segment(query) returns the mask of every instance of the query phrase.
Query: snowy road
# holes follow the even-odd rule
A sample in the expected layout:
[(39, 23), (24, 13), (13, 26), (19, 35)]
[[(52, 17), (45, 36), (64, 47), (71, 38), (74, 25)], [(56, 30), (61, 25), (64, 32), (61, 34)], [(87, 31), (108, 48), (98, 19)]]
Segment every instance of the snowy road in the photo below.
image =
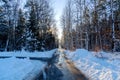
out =
[(47, 73), (47, 80), (88, 80), (74, 65), (71, 61), (64, 57), (66, 56), (62, 53), (64, 52), (60, 50), (57, 52), (57, 55), (54, 59), (50, 61), (51, 63), (51, 64), (48, 69), (46, 73)]
[[(7, 55), (5, 54), (12, 53), (9, 55), (14, 55), (14, 56), (14, 57), (8, 58), (1, 58), (0, 61), (0, 80), (37, 80), (89, 80), (87, 79), (86, 79), (85, 75), (91, 80), (120, 80), (120, 59), (120, 55), (110, 54), (112, 53), (99, 52), (101, 53), (103, 57), (102, 58), (94, 56), (93, 52), (83, 49), (78, 49), (75, 51), (69, 51), (60, 49), (56, 50), (56, 49), (51, 51), (45, 52), (36, 52), (32, 54), (33, 53), (21, 52), (5, 52), (1, 53), (1, 56)], [(30, 57), (32, 57), (28, 55), (30, 54), (34, 56), (40, 53), (39, 56), (44, 58), (48, 57), (50, 59), (45, 60), (45, 62), (40, 60), (32, 60), (29, 58), (16, 58), (15, 56), (18, 55), (18, 54), (22, 55), (24, 53)], [(44, 73), (44, 77), (43, 78), (42, 72)], [(15, 55), (13, 54), (17, 54)], [(107, 56), (107, 60), (106, 58)], [(85, 74), (82, 74), (83, 73)], [(34, 78), (35, 76), (35, 79)]]
[[(0, 80), (8, 80), (9, 77), (9, 80), (87, 80), (85, 76), (77, 69), (75, 67), (73, 63), (65, 57), (64, 51), (60, 50), (53, 50), (49, 52), (44, 52), (38, 55), (42, 56), (41, 57), (45, 58), (43, 54), (46, 54), (49, 59), (50, 60), (45, 60), (48, 62), (43, 62), (43, 59), (42, 61), (40, 60), (31, 60), (28, 58), (21, 59), (14, 57), (19, 54), (20, 53), (16, 53), (10, 54), (15, 56), (10, 58), (1, 58), (0, 61), (1, 66), (0, 69)], [(8, 53), (2, 53), (4, 54), (0, 54), (4, 56), (4, 55)], [(23, 52), (21, 53), (22, 55), (23, 53)], [(29, 57), (29, 52), (28, 55)], [(38, 53), (33, 53), (36, 54)], [(43, 76), (42, 74), (43, 71)], [(13, 54), (17, 54), (15, 55)]]
[[(85, 76), (85, 75), (82, 74), (74, 65), (71, 61), (66, 58), (63, 52), (63, 50), (60, 55), (62, 56), (63, 60), (62, 59), (63, 62), (62, 63), (63, 67), (62, 65), (63, 69), (66, 69), (68, 71), (63, 70), (64, 75), (65, 74), (62, 80), (88, 80)], [(68, 75), (69, 75), (69, 76), (68, 77)], [(68, 79), (66, 79), (66, 78), (67, 78)]]

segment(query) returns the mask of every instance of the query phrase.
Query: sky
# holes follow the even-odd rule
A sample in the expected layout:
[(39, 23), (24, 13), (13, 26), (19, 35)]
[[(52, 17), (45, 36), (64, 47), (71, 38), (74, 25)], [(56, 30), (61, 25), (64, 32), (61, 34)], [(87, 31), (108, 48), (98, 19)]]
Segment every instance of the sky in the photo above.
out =
[(67, 0), (51, 0), (53, 4), (53, 8), (55, 13), (55, 17), (58, 30), (59, 30), (58, 37), (61, 38), (62, 34), (62, 28), (60, 24), (60, 18), (62, 14), (64, 8)]

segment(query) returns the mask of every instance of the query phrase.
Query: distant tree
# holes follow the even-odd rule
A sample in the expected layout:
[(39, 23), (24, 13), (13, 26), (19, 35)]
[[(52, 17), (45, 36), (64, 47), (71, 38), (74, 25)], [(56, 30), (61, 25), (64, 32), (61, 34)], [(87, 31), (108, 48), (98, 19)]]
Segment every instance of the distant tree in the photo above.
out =
[[(38, 0), (40, 1), (36, 0), (32, 1), (34, 0), (28, 0), (27, 4), (26, 5), (29, 9), (29, 34), (30, 32), (29, 38), (27, 42), (28, 42), (27, 47), (28, 50), (32, 51), (37, 50), (41, 50), (43, 51), (47, 49), (47, 50), (52, 48), (46, 48), (49, 47), (45, 45), (47, 44), (48, 45), (46, 41), (46, 39), (49, 40), (47, 39), (51, 40), (52, 38), (47, 38), (51, 36), (47, 36), (52, 33), (48, 33), (49, 31), (50, 29), (51, 31), (51, 27), (54, 23), (53, 16), (53, 11), (49, 4), (49, 1), (45, 0)], [(53, 38), (54, 43), (55, 43), (54, 39)]]
[(53, 10), (51, 6), (50, 7), (50, 2), (47, 0), (27, 0), (25, 7), (26, 9), (23, 10), (20, 5), (21, 5), (20, 0), (0, 0), (0, 51), (9, 51), (22, 50), (22, 49), (30, 51), (36, 51), (34, 50), (42, 51), (52, 49), (58, 47), (58, 39), (56, 36), (55, 28), (54, 29), (54, 34), (52, 28), (52, 27), (55, 23)]
[[(9, 27), (8, 23), (5, 9), (3, 5), (0, 5), (0, 51), (2, 51), (6, 50), (6, 44), (8, 36)], [(2, 0), (0, 3), (3, 3)]]
[[(120, 37), (117, 35), (120, 35), (120, 27), (119, 29), (120, 23), (120, 1), (118, 0), (92, 0), (88, 1), (84, 0), (73, 0), (72, 3), (73, 4), (69, 7), (68, 8), (69, 3), (66, 4), (67, 8), (65, 8), (64, 12), (61, 19), (61, 23), (63, 27), (63, 38), (64, 40), (62, 41), (65, 48), (70, 49), (69, 46), (72, 46), (78, 48), (83, 48), (91, 50), (95, 50), (96, 48), (100, 50), (107, 50), (112, 51), (110, 50), (117, 51), (119, 50)], [(72, 14), (73, 16), (68, 16)], [(68, 2), (70, 1), (72, 0), (68, 0)], [(69, 35), (73, 34), (72, 35), (72, 36)], [(73, 45), (71, 44), (72, 42), (73, 44)], [(70, 31), (72, 30), (73, 32)], [(74, 33), (74, 38), (73, 36)], [(75, 37), (75, 41), (74, 39)]]
[(17, 18), (18, 14), (17, 16), (18, 10), (18, 5), (19, 7), (18, 3), (20, 3), (18, 1), (10, 0), (11, 1), (7, 0), (1, 0), (3, 1), (2, 5), (4, 9), (4, 11), (6, 18), (9, 30), (8, 31), (8, 36), (6, 36), (7, 40), (6, 42), (6, 46), (5, 50), (7, 51), (11, 51), (15, 50), (15, 28), (17, 24)]
[[(64, 40), (64, 42), (65, 48), (70, 49), (72, 49), (73, 45), (73, 41), (72, 38), (73, 40), (72, 31), (72, 30), (73, 25), (72, 27), (73, 23), (72, 25), (73, 21), (72, 6), (72, 0), (68, 0), (66, 7), (65, 6), (64, 12), (61, 18), (62, 23), (61, 21), (61, 23), (63, 26)], [(69, 46), (70, 45), (72, 46)]]
[(21, 49), (25, 47), (25, 44), (26, 40), (25, 42), (26, 38), (26, 33), (25, 35), (26, 31), (25, 33), (26, 30), (26, 26), (24, 14), (22, 10), (23, 9), (19, 9), (18, 18), (18, 23), (15, 30), (15, 42), (16, 48), (14, 49), (19, 50), (23, 50)]

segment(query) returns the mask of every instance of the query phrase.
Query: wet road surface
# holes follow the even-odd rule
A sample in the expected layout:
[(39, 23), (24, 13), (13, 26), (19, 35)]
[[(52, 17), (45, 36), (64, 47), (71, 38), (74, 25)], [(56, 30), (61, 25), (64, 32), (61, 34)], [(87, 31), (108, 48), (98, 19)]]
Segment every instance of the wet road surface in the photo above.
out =
[[(67, 59), (63, 53), (63, 51), (58, 51), (57, 54), (55, 54), (53, 58), (49, 61), (49, 64), (46, 70), (45, 69), (46, 73), (46, 80), (88, 80), (90, 79), (86, 78), (86, 76), (79, 71), (69, 59)], [(41, 79), (37, 79), (39, 80), (43, 80), (42, 77)]]

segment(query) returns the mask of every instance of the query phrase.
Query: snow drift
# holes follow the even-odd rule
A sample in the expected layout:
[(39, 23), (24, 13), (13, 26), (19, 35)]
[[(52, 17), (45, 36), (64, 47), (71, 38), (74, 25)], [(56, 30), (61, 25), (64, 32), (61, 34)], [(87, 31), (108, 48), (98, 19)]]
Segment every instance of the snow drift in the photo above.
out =
[[(114, 57), (114, 59), (111, 57), (114, 56), (109, 53), (101, 52), (95, 53), (97, 52), (90, 52), (86, 50), (82, 49), (77, 49), (77, 50), (73, 52), (67, 51), (66, 52), (67, 57), (72, 60), (77, 68), (81, 70), (84, 74), (90, 78), (90, 80), (120, 80), (120, 69), (119, 71), (120, 67), (120, 61), (119, 59)], [(99, 56), (98, 58), (99, 54), (103, 55), (100, 58)], [(93, 54), (98, 54), (97, 58), (96, 55)]]

